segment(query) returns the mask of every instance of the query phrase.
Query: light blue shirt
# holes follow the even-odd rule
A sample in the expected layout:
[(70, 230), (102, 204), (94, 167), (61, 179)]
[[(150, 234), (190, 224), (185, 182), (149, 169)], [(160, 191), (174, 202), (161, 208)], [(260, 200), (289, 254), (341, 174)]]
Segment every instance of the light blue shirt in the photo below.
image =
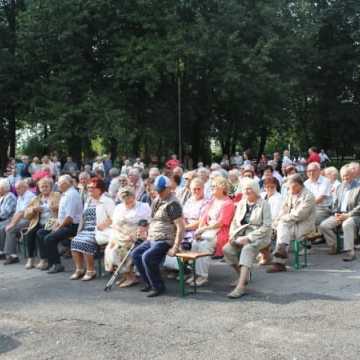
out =
[(29, 190), (27, 190), (23, 195), (19, 196), (18, 195), (17, 201), (16, 210), (15, 212), (17, 213), (25, 210), (25, 209), (29, 204), (31, 200), (35, 197), (35, 194), (33, 193)]
[(80, 195), (78, 191), (74, 187), (70, 187), (67, 191), (63, 193), (60, 200), (59, 207), (58, 220), (60, 224), (68, 217), (71, 217), (73, 221), (73, 224), (79, 224), (82, 216), (83, 207)]

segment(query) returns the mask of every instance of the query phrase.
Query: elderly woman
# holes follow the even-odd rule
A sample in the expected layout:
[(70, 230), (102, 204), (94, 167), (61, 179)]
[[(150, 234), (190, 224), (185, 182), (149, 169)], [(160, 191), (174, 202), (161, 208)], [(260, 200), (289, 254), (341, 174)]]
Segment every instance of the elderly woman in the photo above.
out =
[(341, 184), (339, 180), (338, 181), (339, 176), (339, 172), (336, 167), (328, 167), (324, 169), (324, 176), (330, 181), (331, 185), (331, 193), (333, 201), (333, 203), (335, 202), (336, 198), (336, 194), (338, 186)]
[[(27, 270), (34, 268), (35, 264), (35, 256), (37, 236), (39, 230), (51, 227), (56, 217), (60, 199), (60, 193), (52, 191), (53, 187), (53, 180), (50, 178), (42, 178), (38, 183), (38, 187), (40, 194), (34, 198), (32, 200), (24, 212), (24, 218), (30, 221), (26, 235), (26, 240), (29, 257), (25, 267)], [(37, 266), (40, 269), (47, 266), (47, 260), (42, 258)]]
[[(204, 213), (199, 222), (199, 226), (195, 233), (195, 239), (192, 243), (192, 250), (199, 252), (208, 252), (213, 253), (215, 249), (215, 258), (219, 258), (223, 257), (223, 247), (228, 241), (228, 235), (229, 229), (234, 213), (234, 205), (232, 201), (228, 196), (229, 185), (226, 179), (220, 176), (212, 179), (213, 198), (204, 211)], [(208, 277), (210, 262), (209, 256), (199, 259), (196, 263), (196, 285), (200, 286), (208, 282)]]
[(233, 169), (229, 171), (228, 175), (228, 179), (230, 184), (230, 188), (229, 195), (230, 197), (234, 197), (239, 189), (240, 185), (240, 171), (237, 169)]
[[(116, 206), (112, 220), (112, 230), (109, 243), (105, 250), (105, 269), (110, 272), (114, 270), (114, 266), (119, 266), (119, 265), (133, 244), (136, 240), (136, 236), (139, 220), (150, 220), (151, 212), (150, 206), (146, 203), (136, 201), (135, 193), (132, 187), (120, 188), (118, 196), (121, 200), (120, 204)], [(130, 260), (124, 267), (124, 276), (118, 286), (122, 288), (131, 286), (138, 282)]]
[[(79, 229), (78, 233), (71, 242), (72, 257), (76, 267), (75, 271), (70, 278), (72, 280), (77, 280), (81, 278), (84, 281), (90, 281), (96, 277), (96, 272), (94, 266), (94, 258), (97, 248), (97, 238), (104, 238), (109, 234), (115, 205), (114, 201), (110, 197), (105, 194), (106, 188), (104, 181), (100, 179), (94, 178), (89, 183), (87, 188), (89, 193), (88, 199), (84, 207), (82, 219), (79, 225)], [(84, 260), (85, 258), (86, 272), (84, 268)]]
[(116, 201), (118, 200), (117, 197), (117, 195), (120, 189), (124, 187), (128, 186), (128, 179), (127, 175), (123, 174), (122, 174), (117, 177), (113, 178), (110, 183), (108, 193), (109, 191), (110, 196)]
[(0, 181), (0, 229), (4, 229), (9, 222), (15, 212), (17, 204), (17, 200), (15, 195), (10, 191), (11, 189), (10, 183), (6, 178), (1, 178)]
[(227, 263), (232, 266), (239, 276), (235, 289), (227, 295), (229, 298), (234, 299), (243, 296), (246, 292), (246, 284), (248, 280), (250, 270), (253, 264), (254, 260), (261, 250), (269, 246), (271, 239), (271, 213), (269, 204), (260, 195), (260, 189), (258, 183), (252, 179), (243, 180), (244, 197), (237, 206), (236, 212), (230, 228), (230, 242), (224, 246), (224, 256)]
[(136, 200), (139, 200), (144, 191), (144, 186), (143, 181), (141, 178), (139, 170), (136, 168), (131, 168), (128, 173), (129, 185), (134, 189)]
[(5, 225), (5, 222), (10, 220), (16, 209), (17, 200), (15, 195), (11, 192), (11, 186), (9, 181), (5, 178), (1, 178), (0, 181), (0, 228), (4, 222)]
[[(183, 215), (185, 222), (185, 231), (183, 240), (181, 244), (183, 250), (188, 250), (195, 241), (195, 233), (196, 229), (198, 229), (201, 216), (203, 215), (205, 209), (208, 202), (204, 196), (204, 185), (203, 181), (199, 178), (194, 178), (190, 184), (190, 188), (191, 196), (183, 207)], [(177, 261), (175, 257), (167, 256), (165, 261), (164, 266), (173, 269), (178, 269)], [(188, 280), (189, 284), (193, 282), (193, 277)]]

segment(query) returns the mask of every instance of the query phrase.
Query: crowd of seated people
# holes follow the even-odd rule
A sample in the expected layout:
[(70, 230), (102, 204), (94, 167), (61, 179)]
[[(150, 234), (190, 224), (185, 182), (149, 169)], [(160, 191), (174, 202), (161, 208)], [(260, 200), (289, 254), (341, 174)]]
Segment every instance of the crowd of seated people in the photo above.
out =
[(291, 160), (287, 149), (282, 156), (277, 151), (270, 161), (264, 154), (257, 164), (250, 160), (250, 153), (246, 152), (243, 158), (238, 152), (232, 157), (224, 157), (221, 164), (214, 163), (207, 167), (201, 163), (196, 169), (184, 170), (181, 163), (174, 154), (162, 169), (156, 166), (146, 167), (139, 157), (135, 162), (125, 159), (123, 167), (115, 168), (109, 156), (96, 158), (92, 165), (81, 168), (69, 156), (63, 165), (54, 157), (32, 158), (23, 155), (20, 163), (10, 161), (5, 178), (0, 178), (0, 258), (5, 266), (19, 262), (19, 238), (23, 237), (27, 250), (26, 270), (39, 269), (53, 275), (63, 271), (60, 248), (65, 246), (70, 250), (75, 269), (69, 279), (73, 280), (92, 281), (96, 276), (94, 257), (99, 247), (103, 247), (105, 270), (111, 272), (121, 265), (121, 277), (118, 284), (122, 289), (142, 282), (146, 285), (141, 289), (151, 297), (160, 295), (166, 291), (161, 268), (177, 270), (176, 252), (189, 251), (213, 254), (196, 260), (195, 275), (186, 279), (190, 286), (203, 286), (211, 280), (209, 276), (212, 260), (222, 259), (235, 270), (237, 277), (227, 297), (238, 298), (245, 294), (252, 268), (258, 259), (260, 265), (266, 265), (268, 274), (286, 271), (292, 240), (303, 239), (313, 233), (318, 233), (319, 242), (326, 242), (331, 255), (338, 253), (337, 241), (338, 231), (343, 232), (343, 261), (355, 260), (355, 243), (360, 226), (360, 164), (355, 162), (345, 165), (339, 171), (334, 167), (326, 167), (329, 158), (311, 148), (307, 159)]

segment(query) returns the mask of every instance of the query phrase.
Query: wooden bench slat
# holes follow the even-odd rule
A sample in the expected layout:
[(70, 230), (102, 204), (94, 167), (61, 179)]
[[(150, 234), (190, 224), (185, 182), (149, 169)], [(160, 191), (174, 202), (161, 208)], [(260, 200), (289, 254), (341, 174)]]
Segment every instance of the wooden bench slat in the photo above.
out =
[(184, 252), (182, 253), (178, 253), (177, 252), (176, 257), (181, 257), (179, 258), (191, 260), (196, 259), (203, 257), (212, 256), (212, 253), (206, 252)]

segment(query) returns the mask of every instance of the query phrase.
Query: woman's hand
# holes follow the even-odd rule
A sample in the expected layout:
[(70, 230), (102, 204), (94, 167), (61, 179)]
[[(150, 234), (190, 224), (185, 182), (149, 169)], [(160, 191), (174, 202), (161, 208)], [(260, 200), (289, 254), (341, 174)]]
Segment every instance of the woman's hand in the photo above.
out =
[(179, 250), (179, 249), (178, 245), (174, 245), (168, 252), (168, 255), (172, 257), (174, 257)]
[(245, 245), (249, 244), (249, 239), (245, 236), (241, 236), (239, 237), (234, 241), (233, 242), (237, 245), (241, 246), (245, 246)]
[(107, 224), (103, 223), (98, 225), (97, 226), (97, 230), (102, 231), (106, 229), (108, 227)]
[(206, 229), (200, 228), (198, 229), (194, 232), (194, 235), (196, 239), (200, 239), (201, 237), (201, 236), (205, 230)]

